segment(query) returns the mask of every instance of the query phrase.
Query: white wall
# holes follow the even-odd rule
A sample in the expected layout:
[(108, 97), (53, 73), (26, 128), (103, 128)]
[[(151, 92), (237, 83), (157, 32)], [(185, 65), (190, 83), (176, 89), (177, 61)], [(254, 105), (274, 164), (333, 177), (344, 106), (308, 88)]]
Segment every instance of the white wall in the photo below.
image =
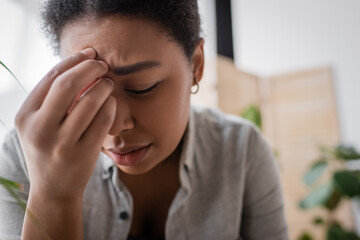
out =
[(264, 77), (316, 67), (329, 66), (333, 69), (342, 137), (343, 141), (354, 145), (360, 150), (360, 15), (360, 0), (354, 0), (246, 0), (232, 0), (234, 19), (233, 25), (234, 29), (235, 56), (237, 67)]
[(198, 0), (199, 8), (200, 15), (202, 24), (201, 24), (203, 32), (202, 33), (202, 38), (203, 36), (205, 41), (204, 48), (205, 60), (204, 75), (202, 80), (200, 83), (200, 89), (198, 93), (192, 96), (192, 103), (202, 105), (214, 107), (218, 107), (218, 98), (216, 90), (217, 78), (217, 58), (216, 25), (216, 19), (215, 0)]
[(37, 16), (39, 3), (39, 0), (0, 0), (0, 61), (4, 62), (12, 71), (17, 77), (25, 89), (25, 92), (9, 73), (5, 69), (0, 66), (0, 144), (5, 135), (14, 125), (14, 119), (17, 112), (26, 98), (28, 94), (46, 73), (53, 66), (59, 61), (59, 58), (54, 57), (50, 48), (40, 32)]

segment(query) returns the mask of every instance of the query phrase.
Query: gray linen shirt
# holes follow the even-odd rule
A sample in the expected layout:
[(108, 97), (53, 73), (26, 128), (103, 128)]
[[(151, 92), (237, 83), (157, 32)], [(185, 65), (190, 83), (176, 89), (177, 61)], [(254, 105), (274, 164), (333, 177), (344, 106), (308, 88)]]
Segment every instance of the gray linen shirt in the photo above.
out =
[[(195, 239), (200, 240), (238, 239), (253, 240), (279, 240), (288, 239), (280, 182), (272, 152), (268, 145), (257, 129), (249, 122), (236, 116), (228, 115), (212, 109), (192, 106), (189, 120), (184, 137), (184, 143), (180, 161), (179, 174), (181, 185), (169, 209), (165, 229), (165, 238), (171, 240)], [(133, 207), (132, 197), (126, 187), (118, 178), (118, 169), (110, 158), (101, 152), (96, 167), (84, 193), (83, 216), (85, 239), (94, 240), (106, 239), (110, 240), (126, 239), (130, 229)], [(4, 177), (23, 184), (25, 190), (19, 194), (26, 202), (30, 185), (25, 161), (16, 130), (12, 129), (7, 135), (1, 149), (0, 156), (0, 176)], [(20, 239), (24, 213), (4, 188), (0, 185), (0, 239)]]

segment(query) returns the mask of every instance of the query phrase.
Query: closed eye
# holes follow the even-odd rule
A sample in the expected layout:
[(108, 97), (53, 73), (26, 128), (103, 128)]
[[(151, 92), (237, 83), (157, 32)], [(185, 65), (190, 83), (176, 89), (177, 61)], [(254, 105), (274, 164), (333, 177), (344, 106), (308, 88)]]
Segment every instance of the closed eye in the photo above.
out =
[(144, 95), (149, 93), (156, 89), (159, 83), (158, 81), (157, 83), (152, 86), (151, 87), (144, 90), (132, 90), (128, 89), (125, 91), (127, 91), (134, 94), (139, 95)]

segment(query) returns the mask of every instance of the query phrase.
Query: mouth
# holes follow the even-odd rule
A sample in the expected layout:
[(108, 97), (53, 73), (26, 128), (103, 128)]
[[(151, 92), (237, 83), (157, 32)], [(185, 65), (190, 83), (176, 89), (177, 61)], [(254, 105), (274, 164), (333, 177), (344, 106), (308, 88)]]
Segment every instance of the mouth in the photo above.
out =
[(121, 149), (116, 150), (114, 149), (109, 149), (108, 152), (110, 156), (117, 165), (128, 166), (133, 166), (137, 164), (143, 160), (151, 146), (151, 144), (147, 145), (126, 147)]
[(108, 149), (108, 151), (118, 154), (123, 155), (133, 152), (137, 151), (150, 145), (150, 144), (146, 145), (142, 145), (132, 146), (128, 146), (118, 149)]

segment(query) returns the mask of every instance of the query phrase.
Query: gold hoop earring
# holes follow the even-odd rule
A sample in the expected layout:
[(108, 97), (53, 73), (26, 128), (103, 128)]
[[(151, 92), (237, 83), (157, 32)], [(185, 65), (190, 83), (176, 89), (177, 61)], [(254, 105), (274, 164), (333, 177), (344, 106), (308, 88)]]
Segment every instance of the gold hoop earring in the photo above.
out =
[(199, 90), (199, 84), (196, 80), (196, 78), (194, 78), (194, 82), (196, 83), (196, 90), (194, 91), (191, 90), (191, 94), (196, 94)]

